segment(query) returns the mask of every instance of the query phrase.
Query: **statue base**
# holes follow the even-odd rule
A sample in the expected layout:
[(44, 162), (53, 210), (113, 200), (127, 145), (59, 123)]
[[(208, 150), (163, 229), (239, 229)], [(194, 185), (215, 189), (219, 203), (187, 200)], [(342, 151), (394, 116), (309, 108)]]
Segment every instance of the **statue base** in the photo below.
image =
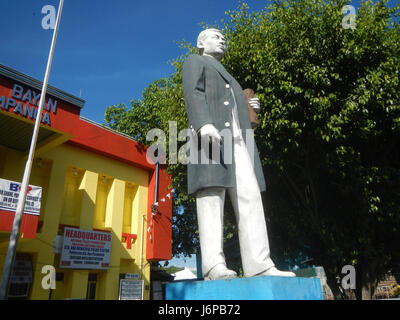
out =
[(165, 284), (165, 300), (323, 300), (320, 278), (285, 277), (271, 276), (257, 276), (259, 277), (240, 278), (220, 280), (202, 281), (181, 281)]

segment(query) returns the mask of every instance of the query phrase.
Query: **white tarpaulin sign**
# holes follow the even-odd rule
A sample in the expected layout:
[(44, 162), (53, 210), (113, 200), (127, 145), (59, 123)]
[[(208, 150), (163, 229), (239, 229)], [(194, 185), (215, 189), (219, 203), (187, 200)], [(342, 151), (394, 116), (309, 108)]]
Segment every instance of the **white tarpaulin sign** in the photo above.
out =
[(142, 280), (131, 280), (121, 279), (120, 281), (119, 300), (143, 300), (143, 285), (144, 281)]
[[(15, 212), (17, 208), (17, 205), (20, 192), (20, 183), (0, 178), (0, 210)], [(34, 215), (40, 215), (41, 202), (42, 192), (42, 188), (37, 186), (29, 185), (24, 209), (24, 213)]]
[(108, 269), (110, 261), (111, 241), (112, 236), (111, 233), (97, 231), (85, 230), (74, 228), (65, 227), (60, 263), (60, 268), (83, 269)]

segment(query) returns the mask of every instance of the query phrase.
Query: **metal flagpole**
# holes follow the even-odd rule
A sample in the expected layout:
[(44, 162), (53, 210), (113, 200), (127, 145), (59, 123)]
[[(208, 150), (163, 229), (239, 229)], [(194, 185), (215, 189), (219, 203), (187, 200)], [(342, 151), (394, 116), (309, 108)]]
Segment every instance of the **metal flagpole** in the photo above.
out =
[(10, 236), (10, 240), (3, 270), (0, 289), (0, 300), (6, 300), (7, 298), (11, 274), (15, 258), (18, 240), (23, 214), (23, 210), (25, 206), (25, 202), (27, 193), (33, 160), (36, 147), (42, 114), (47, 88), (48, 81), (52, 62), (54, 50), (60, 22), (63, 4), (64, 0), (60, 0), (59, 8), (52, 40), (42, 89), (39, 104), (38, 110), (33, 133), (29, 153), (24, 172), (16, 211)]

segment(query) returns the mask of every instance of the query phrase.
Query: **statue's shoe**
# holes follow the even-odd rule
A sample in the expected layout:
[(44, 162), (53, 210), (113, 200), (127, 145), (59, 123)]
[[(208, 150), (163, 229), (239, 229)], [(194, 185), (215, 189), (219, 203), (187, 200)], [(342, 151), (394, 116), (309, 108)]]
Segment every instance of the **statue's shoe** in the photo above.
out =
[(276, 267), (272, 267), (261, 273), (256, 275), (257, 276), (274, 276), (291, 277), (295, 277), (296, 275), (295, 273), (287, 271), (281, 271), (276, 268)]
[(208, 274), (203, 278), (206, 280), (211, 280), (228, 279), (235, 278), (237, 277), (237, 273), (235, 271), (227, 269), (223, 264), (218, 264), (218, 265), (211, 269)]

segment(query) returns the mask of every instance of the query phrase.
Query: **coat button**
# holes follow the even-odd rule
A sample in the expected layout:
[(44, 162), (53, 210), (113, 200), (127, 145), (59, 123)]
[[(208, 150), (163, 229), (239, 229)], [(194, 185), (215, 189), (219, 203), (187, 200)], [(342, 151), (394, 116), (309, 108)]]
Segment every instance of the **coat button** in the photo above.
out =
[(230, 87), (230, 85), (228, 84), (226, 84), (226, 88), (229, 89)]
[(227, 102), (226, 100), (224, 103), (225, 106), (228, 106), (229, 104), (228, 100)]
[(230, 123), (228, 122), (226, 122), (225, 125), (225, 127), (230, 127)]

